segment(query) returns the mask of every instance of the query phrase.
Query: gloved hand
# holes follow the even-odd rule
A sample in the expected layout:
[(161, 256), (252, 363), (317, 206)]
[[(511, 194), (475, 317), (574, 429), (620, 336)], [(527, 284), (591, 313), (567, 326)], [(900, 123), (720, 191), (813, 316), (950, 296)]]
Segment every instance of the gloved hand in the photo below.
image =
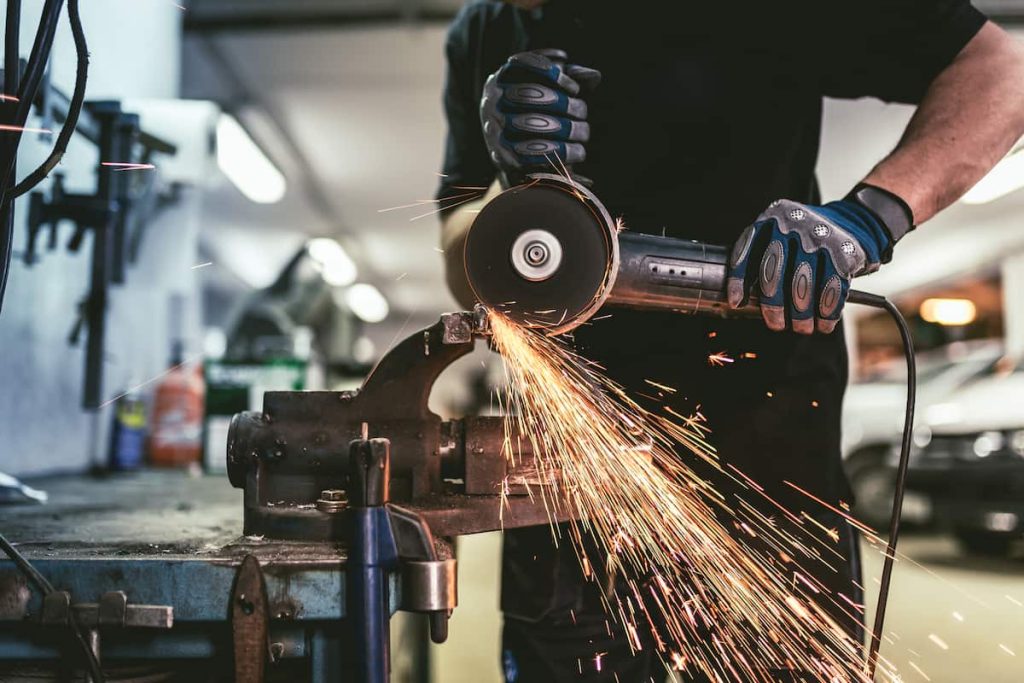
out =
[(587, 103), (580, 97), (599, 85), (601, 74), (594, 69), (567, 63), (567, 54), (560, 50), (536, 50), (512, 55), (504, 65), (488, 78), (484, 86), (480, 112), (484, 135), (491, 158), (499, 170), (499, 178), (505, 188), (517, 184), (530, 172), (551, 172), (584, 161), (586, 154), (584, 145), (590, 138)]
[(913, 227), (912, 212), (903, 200), (887, 191), (868, 185), (860, 185), (845, 199), (819, 206), (807, 205), (787, 200), (774, 201), (738, 239), (731, 254), (727, 293), (730, 307), (735, 308), (746, 304), (751, 294), (758, 297), (762, 317), (769, 328), (776, 331), (788, 329), (803, 334), (832, 332), (841, 316), (853, 277), (873, 272), (890, 260), (893, 244)]

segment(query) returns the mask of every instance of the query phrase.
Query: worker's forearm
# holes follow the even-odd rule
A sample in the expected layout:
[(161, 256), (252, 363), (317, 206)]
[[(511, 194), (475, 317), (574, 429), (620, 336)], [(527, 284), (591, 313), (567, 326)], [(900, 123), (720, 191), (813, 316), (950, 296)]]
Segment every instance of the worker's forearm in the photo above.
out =
[(905, 200), (913, 212), (915, 224), (921, 224), (960, 198), (995, 165), (1024, 133), (1024, 47), (995, 25), (988, 22), (931, 85), (896, 149), (872, 170), (864, 182), (887, 189)]
[(482, 198), (463, 204), (446, 216), (442, 221), (441, 234), (441, 247), (444, 252), (446, 280), (451, 293), (459, 304), (469, 310), (476, 302), (465, 275), (464, 246), (467, 234), (481, 208), (501, 191), (499, 184), (494, 182)]

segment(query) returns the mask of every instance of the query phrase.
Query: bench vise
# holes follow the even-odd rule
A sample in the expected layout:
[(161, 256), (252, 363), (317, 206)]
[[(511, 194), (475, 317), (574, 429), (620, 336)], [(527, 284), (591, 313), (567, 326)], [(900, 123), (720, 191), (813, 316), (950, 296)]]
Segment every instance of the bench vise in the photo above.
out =
[[(406, 338), (382, 358), (357, 392), (312, 391), (266, 392), (262, 412), (243, 412), (234, 416), (228, 436), (227, 469), (232, 485), (244, 490), (244, 533), (278, 539), (341, 541), (346, 550), (346, 600), (358, 681), (387, 681), (389, 576), (399, 576), (400, 608), (429, 614), (432, 640), (442, 643), (447, 633), (447, 619), (456, 603), (455, 561), (449, 544), (437, 538), (550, 523), (549, 508), (527, 495), (529, 487), (555, 486), (557, 481), (540, 481), (527, 440), (506, 433), (502, 417), (468, 417), (445, 422), (427, 407), (434, 382), (450, 364), (472, 351), (476, 339), (490, 336), (485, 308), (445, 315), (435, 324)], [(522, 444), (514, 459), (508, 458), (504, 446), (508, 437)]]

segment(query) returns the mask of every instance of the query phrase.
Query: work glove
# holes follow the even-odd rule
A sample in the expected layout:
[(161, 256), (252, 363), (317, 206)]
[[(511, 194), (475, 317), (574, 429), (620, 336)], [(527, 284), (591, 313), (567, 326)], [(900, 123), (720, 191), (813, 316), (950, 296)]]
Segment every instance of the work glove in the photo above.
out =
[(588, 107), (583, 97), (599, 84), (601, 76), (599, 71), (567, 62), (567, 54), (561, 50), (545, 49), (515, 54), (485, 82), (480, 108), (481, 121), (488, 151), (499, 172), (499, 180), (505, 188), (520, 183), (531, 172), (571, 172), (571, 166), (586, 159), (585, 143), (590, 139), (590, 128), (587, 122)]
[(778, 331), (789, 329), (800, 334), (831, 333), (840, 319), (853, 277), (873, 272), (890, 260), (893, 245), (913, 227), (912, 211), (902, 199), (884, 189), (862, 184), (844, 199), (817, 206), (786, 200), (774, 201), (741, 235), (732, 250), (727, 288), (729, 307), (736, 308), (746, 305), (752, 295), (757, 297), (763, 319), (770, 329)]

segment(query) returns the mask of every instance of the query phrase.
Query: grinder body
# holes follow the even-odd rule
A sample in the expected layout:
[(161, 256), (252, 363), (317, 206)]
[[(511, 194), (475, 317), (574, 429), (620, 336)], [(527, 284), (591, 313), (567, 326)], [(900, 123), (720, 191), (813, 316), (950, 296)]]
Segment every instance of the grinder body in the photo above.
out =
[(725, 295), (729, 253), (725, 247), (668, 237), (635, 233), (620, 228), (597, 198), (588, 189), (559, 175), (538, 174), (522, 185), (505, 191), (481, 209), (466, 238), (465, 257), (467, 279), (478, 301), (523, 324), (544, 328), (551, 334), (565, 333), (586, 322), (605, 306), (671, 310), (684, 313), (747, 316), (759, 314), (756, 300), (749, 301), (743, 308), (729, 309)]

